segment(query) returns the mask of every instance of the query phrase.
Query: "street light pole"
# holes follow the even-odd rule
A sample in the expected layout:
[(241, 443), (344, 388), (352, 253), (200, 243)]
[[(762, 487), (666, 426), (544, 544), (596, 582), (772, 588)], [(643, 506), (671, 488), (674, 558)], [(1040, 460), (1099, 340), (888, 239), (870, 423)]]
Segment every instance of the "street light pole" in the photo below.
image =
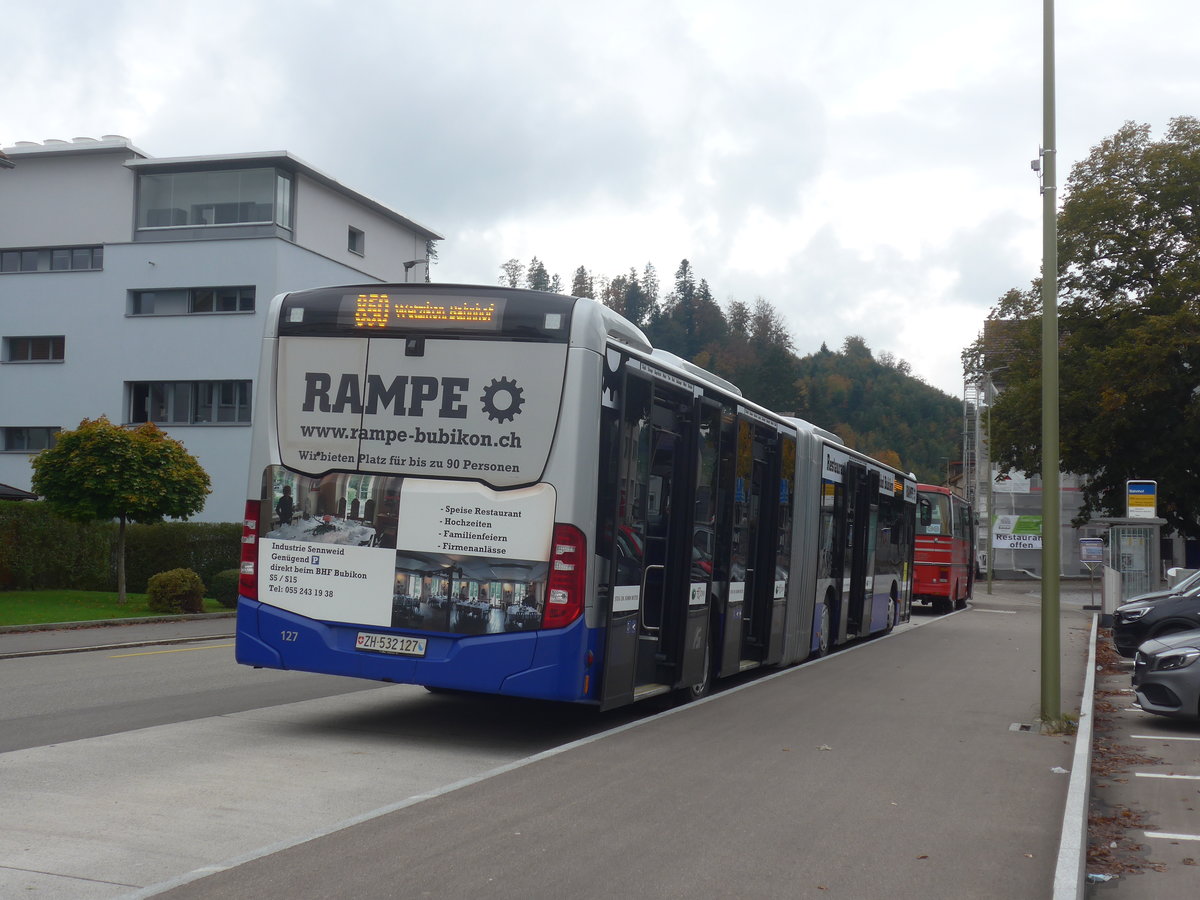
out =
[(987, 593), (992, 595), (994, 561), (993, 534), (995, 518), (994, 509), (994, 488), (995, 480), (992, 473), (991, 438), (992, 423), (991, 418), (991, 410), (995, 395), (994, 374), (1009, 367), (1001, 366), (985, 372), (985, 399), (987, 404), (986, 465), (988, 486), (987, 495), (987, 552), (988, 570)]
[(1042, 186), (1043, 212), (1042, 321), (1042, 530), (1041, 705), (1043, 723), (1060, 719), (1061, 695), (1060, 622), (1060, 533), (1059, 458), (1057, 270), (1056, 173), (1054, 0), (1044, 0), (1043, 57), (1043, 138), (1044, 180)]
[(995, 516), (994, 511), (994, 478), (992, 474), (991, 439), (991, 408), (994, 397), (994, 386), (992, 380), (992, 374), (989, 370), (986, 376), (987, 380), (985, 388), (988, 403), (987, 416), (987, 429), (986, 444), (987, 448), (986, 469), (988, 485), (987, 494), (987, 568), (987, 594), (991, 595), (993, 591), (993, 574), (994, 566), (993, 533)]

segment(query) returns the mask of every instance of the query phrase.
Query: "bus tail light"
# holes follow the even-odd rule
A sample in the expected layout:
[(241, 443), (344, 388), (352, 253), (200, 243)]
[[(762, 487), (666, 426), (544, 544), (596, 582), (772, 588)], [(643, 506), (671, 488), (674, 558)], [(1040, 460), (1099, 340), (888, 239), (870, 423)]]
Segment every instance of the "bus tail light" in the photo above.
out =
[(257, 600), (258, 531), (262, 505), (260, 501), (251, 499), (246, 504), (240, 558), (239, 593), (249, 599)]
[(586, 540), (584, 534), (574, 526), (557, 522), (554, 526), (547, 591), (547, 598), (542, 623), (542, 628), (560, 628), (570, 624), (583, 614), (586, 578)]

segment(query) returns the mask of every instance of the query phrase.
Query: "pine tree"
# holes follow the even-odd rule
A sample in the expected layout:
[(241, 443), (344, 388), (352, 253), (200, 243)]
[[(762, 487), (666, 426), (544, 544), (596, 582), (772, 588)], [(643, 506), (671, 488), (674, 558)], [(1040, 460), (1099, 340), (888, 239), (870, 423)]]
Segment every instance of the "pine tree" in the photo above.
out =
[(571, 292), (571, 296), (586, 298), (595, 298), (593, 279), (586, 268), (581, 265), (576, 270), (573, 277)]

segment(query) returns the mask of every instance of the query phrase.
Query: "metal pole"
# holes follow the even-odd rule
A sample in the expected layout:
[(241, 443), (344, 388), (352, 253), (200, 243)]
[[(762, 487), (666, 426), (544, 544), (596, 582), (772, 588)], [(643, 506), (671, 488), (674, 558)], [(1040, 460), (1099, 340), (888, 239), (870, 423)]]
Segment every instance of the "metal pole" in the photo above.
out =
[(987, 498), (987, 546), (986, 550), (988, 566), (987, 581), (987, 594), (991, 595), (993, 591), (993, 574), (994, 566), (993, 533), (995, 516), (994, 511), (994, 479), (991, 472), (992, 464), (990, 447), (991, 437), (991, 406), (994, 399), (994, 387), (990, 371), (986, 376), (988, 406), (987, 417), (987, 452), (986, 456), (987, 468), (986, 476), (988, 481)]
[(1041, 659), (1041, 706), (1043, 722), (1053, 722), (1061, 717), (1060, 614), (1060, 546), (1059, 457), (1057, 267), (1054, 5), (1053, 0), (1044, 0), (1043, 65), (1043, 109), (1044, 181), (1042, 187), (1043, 212), (1042, 347), (1042, 539), (1043, 547)]

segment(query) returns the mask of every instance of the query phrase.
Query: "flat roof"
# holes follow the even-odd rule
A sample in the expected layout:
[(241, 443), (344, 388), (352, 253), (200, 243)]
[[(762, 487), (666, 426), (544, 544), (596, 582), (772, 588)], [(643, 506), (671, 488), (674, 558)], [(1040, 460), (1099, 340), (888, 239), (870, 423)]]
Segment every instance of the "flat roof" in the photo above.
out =
[(393, 221), (415, 231), (427, 239), (442, 240), (444, 236), (399, 213), (382, 203), (347, 186), (288, 152), (283, 150), (229, 154), (183, 157), (129, 159), (125, 166), (139, 172), (168, 172), (213, 170), (226, 168), (277, 167), (301, 174), (339, 193)]
[(352, 189), (286, 151), (273, 151), (165, 158), (154, 158), (137, 148), (125, 136), (105, 135), (98, 139), (78, 137), (68, 141), (50, 139), (42, 143), (23, 141), (2, 150), (14, 164), (25, 158), (40, 158), (101, 152), (122, 151), (134, 155), (123, 164), (136, 172), (168, 172), (213, 170), (226, 168), (277, 167), (302, 175), (407, 228), (430, 240), (443, 240), (444, 236), (370, 197)]
[(3, 148), (3, 152), (14, 162), (22, 158), (35, 158), (53, 156), (78, 155), (96, 152), (124, 151), (143, 158), (147, 155), (131, 143), (127, 137), (116, 135), (106, 135), (98, 139), (85, 137), (77, 137), (70, 141), (49, 139), (42, 143), (25, 141)]

